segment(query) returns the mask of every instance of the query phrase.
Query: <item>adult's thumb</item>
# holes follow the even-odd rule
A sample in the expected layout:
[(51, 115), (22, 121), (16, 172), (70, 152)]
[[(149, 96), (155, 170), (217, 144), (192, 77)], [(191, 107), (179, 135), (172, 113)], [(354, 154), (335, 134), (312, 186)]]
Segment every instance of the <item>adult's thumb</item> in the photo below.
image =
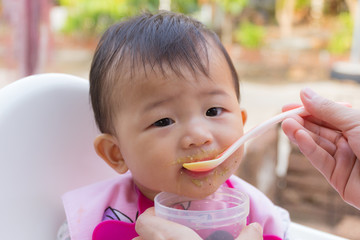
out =
[(251, 223), (253, 224), (250, 224), (243, 229), (240, 234), (236, 240), (263, 240), (263, 230), (260, 224), (256, 223)]

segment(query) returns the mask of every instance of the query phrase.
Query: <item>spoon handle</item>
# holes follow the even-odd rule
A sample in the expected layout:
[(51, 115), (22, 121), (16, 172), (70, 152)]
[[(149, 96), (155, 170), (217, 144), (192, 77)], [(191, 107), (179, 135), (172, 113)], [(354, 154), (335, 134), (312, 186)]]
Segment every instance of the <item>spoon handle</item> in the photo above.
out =
[[(299, 107), (282, 113), (277, 115), (262, 123), (258, 125), (254, 128), (250, 130), (241, 137), (229, 147), (214, 159), (210, 160), (194, 162), (186, 163), (183, 164), (183, 167), (191, 171), (197, 172), (201, 172), (208, 171), (215, 168), (219, 165), (230, 156), (242, 145), (248, 140), (257, 136), (263, 133), (269, 129), (272, 125), (276, 124), (293, 115), (298, 115), (301, 117), (307, 116), (310, 114), (303, 107)], [(339, 103), (347, 107), (351, 107), (351, 105), (347, 103)]]
[(300, 108), (293, 109), (282, 113), (277, 115), (258, 125), (246, 133), (235, 142), (226, 150), (223, 153), (220, 157), (220, 158), (225, 159), (227, 158), (231, 155), (242, 145), (247, 141), (250, 139), (262, 134), (266, 131), (273, 125), (283, 121), (285, 119), (289, 117), (289, 116), (296, 115), (304, 116), (309, 115), (307, 111), (302, 107), (298, 107)]

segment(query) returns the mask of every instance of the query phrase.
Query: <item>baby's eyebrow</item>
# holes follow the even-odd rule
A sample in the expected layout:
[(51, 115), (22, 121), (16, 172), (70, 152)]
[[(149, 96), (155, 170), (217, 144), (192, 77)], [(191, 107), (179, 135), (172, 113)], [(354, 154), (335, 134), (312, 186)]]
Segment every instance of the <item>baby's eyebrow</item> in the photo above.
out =
[(211, 101), (211, 99), (219, 99), (216, 101), (226, 101), (232, 98), (232, 95), (228, 92), (222, 89), (213, 89), (213, 90), (201, 92), (200, 91), (199, 96), (204, 98), (208, 100), (209, 101)]
[(159, 99), (156, 100), (148, 103), (144, 106), (143, 110), (146, 112), (158, 107), (165, 104), (176, 100), (178, 96), (176, 95), (170, 95), (172, 96), (167, 96), (163, 98)]
[(200, 95), (209, 96), (221, 95), (224, 96), (229, 96), (229, 94), (221, 89), (215, 89), (215, 90), (200, 92)]
[[(148, 103), (143, 107), (143, 111), (146, 112), (151, 111), (151, 110), (156, 108), (167, 103), (172, 102), (177, 100), (180, 94), (176, 94), (176, 95), (165, 96), (164, 98), (160, 98), (153, 101), (151, 101)], [(198, 95), (201, 96), (207, 97), (208, 96), (222, 96), (229, 97), (229, 94), (223, 90), (219, 89), (214, 89), (216, 90), (212, 90), (208, 91), (209, 90), (204, 91), (200, 91)]]

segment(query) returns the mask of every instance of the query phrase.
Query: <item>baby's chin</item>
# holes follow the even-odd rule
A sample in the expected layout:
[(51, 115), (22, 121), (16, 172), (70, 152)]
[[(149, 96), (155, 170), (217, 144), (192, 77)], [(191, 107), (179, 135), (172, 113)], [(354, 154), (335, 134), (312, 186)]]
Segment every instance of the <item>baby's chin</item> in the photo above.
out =
[(190, 191), (184, 194), (179, 194), (193, 199), (202, 199), (214, 193), (217, 189), (212, 190), (214, 191), (205, 190), (207, 191)]
[(186, 189), (182, 189), (176, 194), (188, 197), (197, 199), (201, 199), (206, 197), (212, 194), (217, 191), (217, 190), (222, 184), (222, 182), (216, 182), (208, 181), (207, 179), (203, 180), (199, 180), (195, 179), (197, 180), (192, 180), (192, 182)]

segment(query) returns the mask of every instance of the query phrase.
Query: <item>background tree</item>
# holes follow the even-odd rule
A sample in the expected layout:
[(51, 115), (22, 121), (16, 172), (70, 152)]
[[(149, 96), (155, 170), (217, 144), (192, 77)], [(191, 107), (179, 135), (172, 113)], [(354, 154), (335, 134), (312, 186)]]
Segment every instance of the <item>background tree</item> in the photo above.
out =
[(4, 14), (10, 25), (12, 30), (12, 44), (11, 49), (16, 59), (19, 76), (16, 77), (22, 77), (36, 73), (39, 69), (41, 64), (41, 59), (44, 61), (48, 47), (50, 35), (49, 22), (49, 12), (51, 4), (49, 0), (3, 0), (3, 8)]
[(285, 38), (290, 36), (292, 31), (293, 17), (294, 19), (295, 0), (278, 0), (276, 1), (276, 5), (275, 16), (280, 28), (281, 37)]
[(226, 45), (228, 45), (232, 43), (232, 39), (234, 28), (234, 18), (240, 14), (247, 5), (248, 4), (248, 0), (214, 0), (217, 4), (222, 9), (223, 13), (223, 18), (221, 26), (221, 36), (222, 42)]

